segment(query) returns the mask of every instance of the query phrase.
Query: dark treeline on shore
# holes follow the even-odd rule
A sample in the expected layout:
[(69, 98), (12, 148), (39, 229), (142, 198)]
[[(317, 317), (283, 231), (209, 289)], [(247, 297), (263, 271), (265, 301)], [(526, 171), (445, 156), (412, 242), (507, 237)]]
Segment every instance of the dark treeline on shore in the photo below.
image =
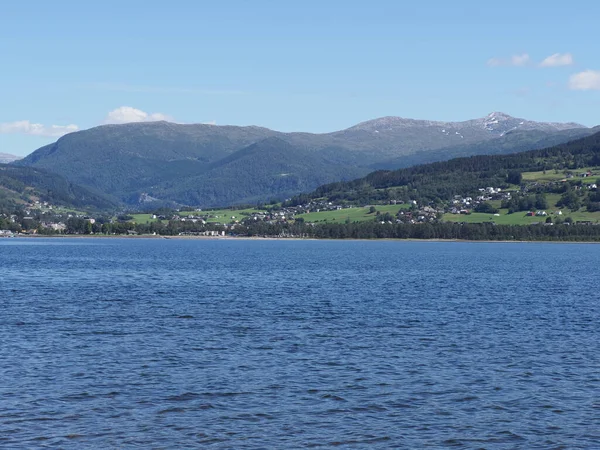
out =
[(496, 225), (491, 223), (473, 224), (443, 223), (403, 224), (364, 222), (363, 223), (303, 225), (279, 225), (259, 224), (248, 229), (247, 236), (279, 236), (306, 237), (328, 239), (433, 239), (462, 240), (479, 240), (502, 241), (506, 240), (523, 241), (600, 241), (600, 226), (588, 225), (546, 225), (542, 224), (530, 225)]
[(446, 222), (415, 224), (369, 222), (306, 224), (301, 222), (271, 224), (264, 222), (255, 223), (247, 226), (240, 225), (232, 229), (219, 225), (204, 225), (185, 222), (154, 223), (144, 224), (120, 223), (91, 224), (82, 220), (71, 219), (67, 224), (67, 229), (60, 233), (48, 229), (38, 228), (37, 235), (125, 235), (129, 234), (170, 236), (187, 235), (191, 236), (204, 234), (208, 231), (215, 231), (228, 236), (251, 237), (306, 238), (329, 239), (432, 239), (506, 241), (600, 241), (600, 226), (588, 224), (570, 224), (496, 225), (491, 223), (471, 224), (450, 223)]

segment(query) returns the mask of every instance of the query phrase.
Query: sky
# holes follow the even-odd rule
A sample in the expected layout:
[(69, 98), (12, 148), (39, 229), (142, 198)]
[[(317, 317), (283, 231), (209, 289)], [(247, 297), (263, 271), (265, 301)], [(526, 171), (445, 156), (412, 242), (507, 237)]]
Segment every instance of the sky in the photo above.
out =
[(497, 111), (536, 121), (576, 122), (589, 126), (600, 125), (600, 47), (596, 33), (600, 1), (482, 1), (312, 0), (295, 1), (259, 0), (173, 0), (169, 1), (105, 0), (100, 2), (31, 0), (1, 2), (0, 16), (0, 153), (25, 155), (69, 132), (109, 123), (158, 120), (225, 125), (258, 125), (281, 131), (331, 132), (382, 116), (451, 121), (469, 120)]

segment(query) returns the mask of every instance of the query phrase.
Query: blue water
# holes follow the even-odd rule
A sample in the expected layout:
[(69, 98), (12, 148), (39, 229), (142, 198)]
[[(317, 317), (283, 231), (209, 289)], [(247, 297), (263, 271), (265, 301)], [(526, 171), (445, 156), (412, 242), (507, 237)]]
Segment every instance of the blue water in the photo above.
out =
[(600, 448), (600, 314), (599, 275), (600, 245), (335, 241), (277, 241), (125, 239), (16, 239), (0, 239), (0, 448), (195, 448), (240, 449), (358, 448), (434, 448), (553, 449)]

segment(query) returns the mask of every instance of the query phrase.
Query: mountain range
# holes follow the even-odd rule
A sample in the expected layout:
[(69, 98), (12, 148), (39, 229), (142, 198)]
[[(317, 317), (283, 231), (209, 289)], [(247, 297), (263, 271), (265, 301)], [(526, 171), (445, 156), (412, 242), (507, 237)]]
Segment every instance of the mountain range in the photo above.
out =
[(41, 148), (14, 164), (42, 169), (61, 175), (70, 182), (113, 197), (130, 206), (146, 202), (167, 202), (206, 207), (255, 202), (272, 199), (283, 199), (330, 182), (351, 180), (381, 168), (390, 169), (478, 154), (505, 154), (555, 145), (592, 134), (596, 130), (574, 123), (547, 123), (530, 121), (495, 112), (482, 118), (461, 122), (441, 122), (388, 117), (367, 121), (341, 131), (323, 134), (278, 132), (266, 128), (156, 122), (106, 125), (65, 135), (54, 143)]

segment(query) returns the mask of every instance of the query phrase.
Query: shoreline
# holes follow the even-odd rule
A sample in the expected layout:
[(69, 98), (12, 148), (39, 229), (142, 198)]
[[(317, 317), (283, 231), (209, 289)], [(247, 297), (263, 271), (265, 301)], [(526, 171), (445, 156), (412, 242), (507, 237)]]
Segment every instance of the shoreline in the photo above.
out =
[(477, 240), (455, 239), (446, 239), (384, 238), (364, 239), (358, 238), (340, 239), (324, 238), (276, 237), (248, 236), (174, 236), (152, 235), (104, 235), (98, 234), (96, 235), (17, 235), (10, 237), (6, 237), (7, 239), (22, 238), (29, 238), (38, 239), (42, 238), (57, 239), (154, 239), (177, 240), (225, 240), (229, 241), (236, 240), (269, 241), (340, 241), (379, 242), (383, 241), (392, 242), (421, 242), (425, 243), (429, 242), (433, 243), (437, 242), (458, 243), (488, 243), (521, 244), (600, 244), (600, 241), (567, 241), (545, 240)]

